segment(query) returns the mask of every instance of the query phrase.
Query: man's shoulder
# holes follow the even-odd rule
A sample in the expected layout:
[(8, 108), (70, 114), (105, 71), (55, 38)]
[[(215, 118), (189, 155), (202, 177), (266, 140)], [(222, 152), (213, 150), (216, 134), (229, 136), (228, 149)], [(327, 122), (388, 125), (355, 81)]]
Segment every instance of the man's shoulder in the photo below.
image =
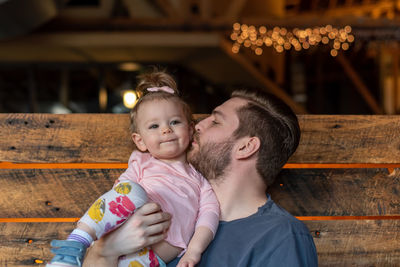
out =
[(283, 208), (271, 200), (270, 207), (266, 208), (261, 214), (264, 222), (265, 219), (265, 223), (276, 230), (279, 230), (286, 233), (299, 234), (309, 234), (309, 231), (305, 224), (299, 220)]

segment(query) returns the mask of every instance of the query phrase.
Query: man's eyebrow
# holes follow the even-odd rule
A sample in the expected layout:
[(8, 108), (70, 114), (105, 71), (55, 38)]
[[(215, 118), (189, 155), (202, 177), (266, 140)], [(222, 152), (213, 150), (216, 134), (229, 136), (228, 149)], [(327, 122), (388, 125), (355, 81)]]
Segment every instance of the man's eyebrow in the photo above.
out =
[(212, 113), (212, 115), (217, 116), (224, 118), (225, 118), (225, 116), (221, 111), (217, 110), (213, 110)]

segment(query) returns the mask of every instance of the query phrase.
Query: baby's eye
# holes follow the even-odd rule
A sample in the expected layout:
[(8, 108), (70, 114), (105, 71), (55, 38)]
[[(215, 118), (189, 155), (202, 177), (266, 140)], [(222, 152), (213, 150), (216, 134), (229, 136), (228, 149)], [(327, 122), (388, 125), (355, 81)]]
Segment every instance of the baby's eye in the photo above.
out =
[(149, 126), (148, 129), (157, 129), (158, 128), (158, 124), (153, 124)]
[(171, 125), (175, 125), (181, 123), (179, 120), (174, 120), (170, 122)]
[(215, 120), (213, 120), (212, 123), (212, 124), (216, 125), (214, 124), (218, 124), (219, 123)]

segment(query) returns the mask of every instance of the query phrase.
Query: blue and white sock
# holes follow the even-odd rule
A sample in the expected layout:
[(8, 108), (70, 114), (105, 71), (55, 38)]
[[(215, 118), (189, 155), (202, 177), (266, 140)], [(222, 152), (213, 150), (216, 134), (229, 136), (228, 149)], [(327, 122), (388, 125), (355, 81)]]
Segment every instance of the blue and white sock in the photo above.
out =
[(80, 229), (76, 229), (68, 236), (67, 240), (71, 240), (76, 241), (81, 243), (87, 247), (89, 247), (93, 241), (93, 238), (86, 232)]

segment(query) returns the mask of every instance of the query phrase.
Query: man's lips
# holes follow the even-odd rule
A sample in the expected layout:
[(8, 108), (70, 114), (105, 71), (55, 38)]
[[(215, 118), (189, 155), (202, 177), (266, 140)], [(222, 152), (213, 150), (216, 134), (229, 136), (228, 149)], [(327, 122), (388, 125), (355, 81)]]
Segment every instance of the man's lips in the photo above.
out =
[(197, 144), (199, 143), (199, 138), (198, 134), (194, 134), (193, 136), (193, 140), (192, 143)]

